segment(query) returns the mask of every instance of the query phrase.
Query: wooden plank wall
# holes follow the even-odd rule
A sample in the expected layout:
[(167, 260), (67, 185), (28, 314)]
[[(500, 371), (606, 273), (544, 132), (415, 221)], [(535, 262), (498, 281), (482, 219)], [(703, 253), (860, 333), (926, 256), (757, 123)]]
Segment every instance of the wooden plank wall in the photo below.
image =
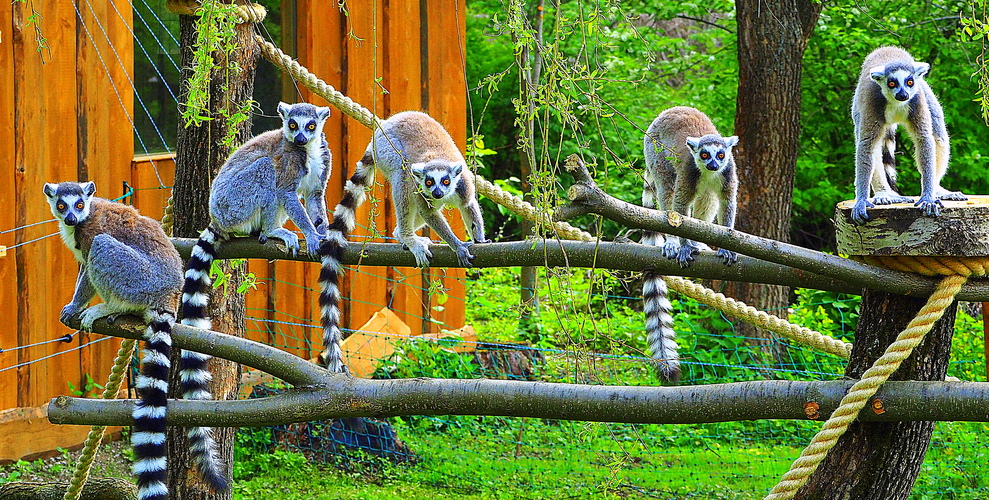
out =
[[(134, 157), (132, 119), (135, 108), (131, 79), (146, 76), (133, 74), (131, 5), (126, 0), (93, 0), (82, 5), (56, 0), (8, 3), (0, 9), (0, 198), (15, 208), (0, 211), (0, 232), (53, 218), (41, 191), (44, 182), (94, 179), (100, 196), (113, 199), (125, 193), (125, 181), (134, 191), (130, 201), (147, 216), (160, 219), (174, 178), (174, 163), (169, 155)], [(465, 0), (436, 3), (385, 1), (348, 3), (349, 13), (342, 14), (334, 1), (286, 0), (296, 13), (295, 45), (300, 61), (329, 83), (383, 117), (409, 108), (427, 111), (446, 126), (462, 149), (466, 141), (466, 92), (463, 55)], [(31, 348), (13, 349), (75, 333), (58, 323), (59, 310), (71, 299), (76, 271), (74, 259), (57, 235), (21, 246), (0, 257), (0, 301), (6, 311), (0, 336), (0, 410), (39, 407), (55, 396), (68, 393), (68, 382), (82, 388), (86, 375), (103, 382), (119, 342), (115, 338), (74, 350), (102, 336), (79, 334), (69, 343), (46, 343)], [(390, 307), (417, 333), (459, 328), (464, 322), (462, 271), (351, 266), (344, 282), (344, 328), (358, 328), (382, 307)], [(311, 359), (323, 344), (319, 325), (318, 264), (253, 261), (248, 265), (261, 284), (247, 295), (249, 336)], [(341, 198), (343, 186), (366, 147), (372, 132), (334, 109), (325, 130), (334, 158), (334, 171), (326, 197), (330, 211)], [(358, 215), (357, 240), (390, 241), (394, 227), (391, 203), (379, 175), (378, 186)], [(9, 247), (56, 233), (56, 223), (50, 222), (0, 234), (0, 244)], [(42, 16), (41, 28), (51, 50), (37, 51), (34, 28), (26, 23), (32, 5)], [(451, 297), (441, 307), (427, 289), (433, 281)], [(465, 236), (458, 213), (448, 215), (458, 235)], [(302, 98), (324, 105), (304, 90)], [(286, 91), (285, 101), (299, 98)]]

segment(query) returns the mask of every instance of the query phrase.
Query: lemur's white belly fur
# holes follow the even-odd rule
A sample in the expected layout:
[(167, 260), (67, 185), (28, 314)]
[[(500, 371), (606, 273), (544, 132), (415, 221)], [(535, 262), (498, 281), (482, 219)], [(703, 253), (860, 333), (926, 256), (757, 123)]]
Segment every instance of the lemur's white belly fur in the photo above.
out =
[(904, 124), (909, 125), (909, 115), (910, 107), (908, 102), (898, 103), (900, 102), (887, 102), (884, 113), (887, 124)]
[[(706, 170), (702, 170), (699, 178), (695, 195), (693, 202), (693, 207), (691, 216), (698, 217), (698, 214), (710, 214), (715, 217), (720, 207), (720, 194), (724, 185), (724, 177), (721, 172), (713, 172)], [(713, 219), (706, 221), (711, 222)]]
[(308, 172), (300, 181), (297, 191), (303, 198), (324, 188), (321, 182), (323, 172), (325, 167), (322, 160), (321, 142), (318, 138), (314, 138), (310, 144), (315, 144), (315, 147), (307, 146), (307, 166)]
[(77, 243), (75, 237), (75, 227), (64, 224), (60, 224), (60, 235), (66, 245), (72, 252), (78, 263), (85, 264), (84, 258), (81, 250), (77, 248)]

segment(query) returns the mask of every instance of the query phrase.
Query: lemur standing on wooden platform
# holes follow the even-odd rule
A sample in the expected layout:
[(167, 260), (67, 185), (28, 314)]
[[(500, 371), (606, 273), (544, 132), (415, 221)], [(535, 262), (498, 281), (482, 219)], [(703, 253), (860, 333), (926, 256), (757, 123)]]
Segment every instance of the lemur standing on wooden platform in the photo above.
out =
[[(324, 196), (325, 187), (331, 170), (331, 157), (322, 129), (330, 113), (329, 108), (303, 103), (291, 105), (279, 102), (278, 112), (284, 122), (282, 128), (259, 134), (234, 151), (221, 168), (212, 184), (209, 202), (210, 224), (201, 234), (191, 253), (182, 293), (182, 324), (209, 330), (212, 325), (206, 313), (211, 285), (209, 272), (220, 244), (234, 236), (254, 236), (263, 244), (271, 237), (281, 239), (293, 255), (299, 251), (298, 236), (282, 226), (290, 218), (304, 234), (308, 251), (313, 252), (318, 246), (327, 217)], [(181, 361), (182, 370), (194, 371), (202, 376), (183, 380), (183, 397), (187, 399), (211, 399), (207, 386), (211, 377), (205, 366), (211, 356), (184, 350)], [(211, 454), (214, 447), (212, 436), (199, 428), (189, 428), (191, 450), (208, 449)], [(300, 201), (299, 196), (305, 198), (305, 208)]]
[[(855, 202), (850, 218), (856, 223), (863, 224), (869, 219), (866, 209), (878, 205), (913, 202), (913, 198), (901, 196), (896, 190), (895, 145), (895, 131), (901, 124), (913, 140), (917, 167), (921, 176), (921, 196), (915, 203), (927, 216), (937, 216), (944, 200), (963, 201), (969, 199), (963, 193), (949, 191), (941, 187), (940, 183), (948, 167), (950, 148), (942, 107), (924, 79), (930, 68), (929, 64), (915, 61), (905, 50), (895, 47), (879, 47), (865, 58), (853, 99), (851, 111), (855, 129), (856, 151)], [(875, 195), (869, 200), (870, 186)]]

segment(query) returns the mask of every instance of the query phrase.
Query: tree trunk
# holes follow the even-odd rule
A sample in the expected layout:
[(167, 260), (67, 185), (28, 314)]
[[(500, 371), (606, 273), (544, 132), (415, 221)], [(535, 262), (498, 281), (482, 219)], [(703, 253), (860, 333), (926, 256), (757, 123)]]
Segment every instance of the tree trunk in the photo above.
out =
[[(218, 66), (211, 82), (211, 120), (198, 127), (179, 127), (176, 161), (176, 176), (174, 190), (174, 236), (195, 237), (209, 224), (208, 201), (211, 182), (231, 151), (221, 144), (226, 128), (225, 119), (217, 112), (229, 103), (232, 108), (252, 97), (258, 50), (252, 38), (252, 24), (237, 25), (237, 43), (241, 46), (232, 57), (240, 67), (240, 71), (229, 75), (227, 94), (222, 94), (221, 84), (225, 82), (225, 67)], [(189, 448), (184, 428), (170, 427), (168, 432), (169, 488), (171, 498), (187, 500), (222, 500), (231, 498), (230, 491), (220, 494), (211, 491), (196, 472), (189, 455)], [(231, 277), (227, 287), (214, 290), (210, 299), (209, 314), (213, 321), (213, 330), (243, 337), (245, 304), (243, 295), (235, 292), (243, 274), (224, 263), (223, 268)], [(239, 377), (239, 365), (214, 358), (210, 363), (213, 379), (210, 389), (215, 399), (236, 399)], [(192, 57), (196, 34), (194, 16), (180, 15), (180, 36), (183, 96), (187, 94), (193, 61)], [(229, 478), (233, 465), (234, 428), (214, 429), (219, 455)], [(241, 144), (250, 137), (251, 119), (238, 125), (236, 143)], [(178, 385), (177, 370), (173, 370), (171, 384), (173, 398)], [(176, 350), (172, 357), (172, 366), (179, 366)], [(225, 62), (218, 58), (218, 65)]]
[[(739, 172), (738, 210), (737, 229), (779, 241), (789, 241), (794, 170), (801, 128), (801, 95), (802, 57), (823, 4), (817, 0), (737, 0), (736, 5), (738, 36), (739, 80), (735, 132), (740, 138), (734, 153)], [(752, 306), (785, 317), (789, 289), (777, 286), (733, 283), (726, 289), (727, 294)], [(769, 339), (770, 334), (743, 323), (738, 333), (743, 337)]]
[[(839, 440), (825, 460), (795, 497), (800, 500), (873, 498), (890, 500), (907, 499), (923, 462), (934, 426), (930, 420), (886, 423), (855, 422)], [(857, 379), (877, 360), (923, 306), (926, 300), (866, 290), (863, 296), (854, 345), (845, 375)], [(957, 302), (954, 302), (914, 351), (888, 380), (944, 380), (948, 364)], [(862, 412), (882, 411), (882, 409), (867, 406)]]

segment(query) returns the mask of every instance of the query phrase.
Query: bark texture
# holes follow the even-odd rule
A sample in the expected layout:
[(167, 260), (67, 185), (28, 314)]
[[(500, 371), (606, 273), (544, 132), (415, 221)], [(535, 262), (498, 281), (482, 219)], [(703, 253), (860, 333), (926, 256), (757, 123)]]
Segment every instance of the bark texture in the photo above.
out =
[[(735, 130), (740, 139), (734, 153), (739, 170), (738, 213), (736, 229), (780, 241), (789, 241), (794, 170), (800, 138), (802, 58), (823, 3), (817, 0), (737, 0), (736, 5), (738, 37), (739, 81)], [(754, 307), (771, 312), (784, 311), (788, 303), (788, 289), (780, 286), (744, 284), (728, 284), (727, 294)], [(769, 334), (746, 324), (739, 324), (739, 335), (749, 338), (769, 338)]]
[[(220, 143), (225, 134), (226, 120), (217, 112), (227, 106), (234, 107), (252, 97), (255, 69), (259, 52), (251, 37), (253, 25), (242, 24), (237, 27), (237, 42), (240, 46), (233, 56), (240, 68), (239, 72), (231, 73), (228, 81), (224, 78), (225, 72), (223, 66), (216, 68), (211, 85), (211, 113), (214, 119), (198, 127), (180, 127), (178, 133), (175, 185), (173, 189), (174, 211), (174, 236), (195, 237), (209, 224), (208, 201), (211, 182), (231, 151)], [(169, 488), (172, 497), (187, 500), (225, 500), (231, 498), (231, 492), (215, 493), (202, 481), (191, 460), (184, 428), (170, 427), (168, 432)], [(211, 297), (209, 311), (214, 330), (240, 337), (244, 336), (244, 296), (234, 292), (241, 279), (241, 273), (224, 264), (224, 271), (232, 274), (226, 294), (223, 289), (215, 290)], [(236, 399), (240, 370), (237, 364), (213, 358), (210, 364), (213, 380), (210, 387), (214, 399)], [(192, 55), (196, 34), (196, 17), (181, 15), (180, 20), (180, 37), (183, 95), (187, 95), (189, 78), (193, 62)], [(220, 457), (228, 477), (232, 476), (234, 429), (222, 428), (213, 430)], [(250, 138), (251, 119), (238, 125), (237, 145)], [(171, 383), (172, 395), (178, 386), (177, 370), (173, 370)], [(180, 366), (174, 349), (171, 366)], [(226, 94), (222, 90), (222, 83), (228, 83)], [(217, 58), (218, 64), (223, 65), (225, 61)]]
[[(934, 425), (932, 421), (887, 422), (855, 422), (839, 440), (825, 460), (795, 497), (800, 500), (873, 498), (891, 500), (908, 498), (927, 451)], [(866, 290), (863, 297), (854, 346), (845, 376), (859, 378), (895, 339), (927, 301), (913, 298)], [(954, 302), (911, 355), (892, 376), (889, 380), (944, 380), (947, 370), (957, 302)], [(862, 413), (877, 411), (871, 406), (867, 406)]]

